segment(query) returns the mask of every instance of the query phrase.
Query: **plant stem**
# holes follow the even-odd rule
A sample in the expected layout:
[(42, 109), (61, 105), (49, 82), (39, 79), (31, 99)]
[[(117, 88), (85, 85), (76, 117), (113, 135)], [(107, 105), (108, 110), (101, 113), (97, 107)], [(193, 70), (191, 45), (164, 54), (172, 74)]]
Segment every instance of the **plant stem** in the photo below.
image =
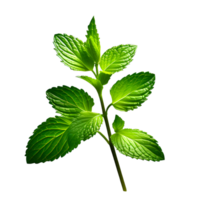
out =
[(110, 148), (112, 153), (113, 157), (117, 170), (119, 177), (123, 190), (123, 191), (127, 191), (125, 183), (123, 177), (120, 167), (118, 160), (113, 144), (112, 144), (110, 139), (111, 135), (111, 132), (108, 119), (107, 115), (107, 111), (106, 113), (105, 108), (102, 96), (99, 95), (100, 100), (103, 114), (107, 130), (108, 134)]
[(99, 131), (98, 132), (105, 140), (108, 144), (109, 146), (110, 144), (108, 140), (105, 136), (104, 134)]
[(96, 76), (98, 76), (98, 64), (95, 64), (96, 70)]
[(112, 102), (111, 104), (109, 104), (106, 110), (106, 115), (108, 113), (108, 109), (109, 109), (111, 105), (112, 107)]
[(93, 75), (94, 73), (95, 79), (97, 76), (93, 70), (92, 71)]

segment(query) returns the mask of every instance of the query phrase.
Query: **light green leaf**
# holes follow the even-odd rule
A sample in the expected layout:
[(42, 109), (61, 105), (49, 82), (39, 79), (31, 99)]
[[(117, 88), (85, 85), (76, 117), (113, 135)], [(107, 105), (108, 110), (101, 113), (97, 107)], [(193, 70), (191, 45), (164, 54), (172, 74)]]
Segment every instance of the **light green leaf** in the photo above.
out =
[(78, 146), (81, 142), (82, 139), (84, 141), (95, 135), (98, 130), (99, 130), (101, 125), (103, 121), (103, 117), (98, 113), (86, 112), (81, 112), (79, 116), (72, 122), (64, 117), (58, 116), (54, 118), (50, 118), (45, 122), (44, 122), (35, 130), (28, 143), (26, 153), (27, 163), (38, 163), (42, 162), (51, 161), (60, 157), (63, 157), (66, 153), (70, 152)]
[(116, 114), (115, 119), (112, 125), (114, 130), (116, 131), (114, 132), (117, 132), (121, 130), (122, 129), (123, 129), (125, 122), (117, 115)]
[(100, 59), (100, 49), (99, 49), (94, 41), (93, 37), (91, 35), (88, 40), (88, 43), (86, 43), (86, 46), (89, 54), (93, 60), (94, 62), (98, 64)]
[(96, 26), (94, 17), (93, 17), (88, 27), (87, 36), (86, 34), (87, 42), (86, 40), (85, 45), (90, 56), (93, 60), (94, 62), (98, 64), (100, 59), (100, 48), (101, 50), (100, 43), (99, 34), (98, 34)]
[(92, 108), (94, 104), (93, 100), (84, 90), (73, 87), (61, 86), (63, 87), (58, 87), (56, 88), (54, 87), (46, 91), (47, 98), (50, 102), (49, 103), (53, 105), (53, 108), (55, 108), (57, 112), (58, 113), (62, 114), (62, 115), (71, 120), (72, 120), (77, 117), (80, 113), (80, 112), (87, 111), (92, 111)]
[(86, 76), (77, 76), (77, 77), (82, 79), (86, 81), (92, 85), (93, 87), (94, 85), (94, 87), (97, 91), (100, 95), (101, 94), (103, 89), (103, 87), (101, 83), (98, 79), (94, 79), (90, 77)]
[(98, 130), (99, 130), (101, 125), (103, 121), (103, 116), (97, 113), (87, 112), (82, 112), (79, 117), (74, 120), (67, 131), (68, 137), (69, 150), (68, 151), (70, 152), (80, 144), (82, 139), (84, 141), (95, 135)]
[(92, 60), (88, 55), (85, 47), (83, 42), (80, 40), (71, 36), (66, 35), (68, 34), (56, 34), (54, 37), (54, 41), (55, 49), (57, 53), (58, 57), (60, 57), (61, 61), (62, 62), (73, 70), (78, 71), (92, 71), (94, 66), (94, 62)]
[(54, 161), (52, 160), (57, 159), (61, 156), (62, 157), (65, 155), (69, 148), (67, 141), (67, 135), (66, 131), (71, 123), (72, 122), (63, 117), (57, 116), (54, 118), (49, 118), (44, 122), (35, 129), (34, 134), (31, 136), (27, 146), (26, 155), (27, 163), (37, 163), (49, 161)]
[(140, 107), (142, 103), (148, 99), (146, 97), (150, 95), (155, 82), (155, 75), (148, 72), (141, 72), (139, 73), (135, 73), (131, 75), (129, 75), (116, 82), (111, 89), (110, 92), (112, 99), (112, 104), (117, 110), (126, 111), (136, 109), (139, 105)]
[(104, 73), (111, 74), (122, 70), (134, 59), (132, 59), (135, 54), (135, 53), (137, 46), (135, 45), (118, 45), (120, 46), (116, 46), (109, 49), (102, 55), (100, 63), (100, 66)]
[(160, 147), (157, 143), (157, 141), (151, 136), (144, 132), (137, 129), (122, 129), (124, 130), (119, 131), (111, 136), (111, 140), (115, 147), (123, 154), (130, 157), (138, 159), (147, 160), (157, 161), (164, 160), (164, 155), (161, 148)]

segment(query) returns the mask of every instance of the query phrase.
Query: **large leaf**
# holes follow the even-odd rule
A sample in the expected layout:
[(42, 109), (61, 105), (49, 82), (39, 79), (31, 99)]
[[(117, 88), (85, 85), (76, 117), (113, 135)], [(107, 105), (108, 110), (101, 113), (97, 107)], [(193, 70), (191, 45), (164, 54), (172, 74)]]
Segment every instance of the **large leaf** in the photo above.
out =
[(94, 62), (92, 60), (88, 55), (85, 47), (83, 42), (80, 40), (71, 36), (66, 35), (68, 34), (56, 34), (54, 37), (54, 43), (57, 54), (60, 58), (63, 63), (68, 66), (73, 70), (80, 71), (92, 71), (94, 66)]
[(124, 129), (119, 131), (111, 136), (111, 140), (115, 147), (123, 154), (130, 157), (138, 159), (147, 160), (157, 161), (164, 160), (164, 155), (161, 148), (160, 147), (157, 143), (157, 141), (151, 136), (144, 132), (137, 129)]
[(84, 90), (73, 87), (61, 86), (63, 87), (54, 87), (48, 90), (47, 89), (46, 95), (50, 102), (56, 110), (58, 114), (59, 113), (62, 114), (62, 115), (71, 120), (77, 117), (80, 113), (80, 112), (87, 111), (92, 111), (92, 108), (94, 104), (93, 100)]
[(100, 63), (100, 66), (104, 73), (112, 74), (119, 71), (123, 70), (133, 59), (132, 59), (135, 54), (135, 53), (137, 46), (135, 45), (118, 45), (120, 46), (116, 46), (109, 49), (102, 55)]
[(117, 110), (126, 111), (136, 109), (139, 105), (140, 107), (142, 103), (148, 99), (146, 97), (152, 92), (150, 91), (153, 87), (155, 82), (155, 75), (148, 72), (141, 72), (139, 73), (135, 73), (131, 75), (129, 75), (116, 82), (111, 89), (110, 92), (112, 99), (112, 104)]
[(38, 163), (42, 162), (51, 161), (60, 157), (63, 157), (66, 153), (70, 152), (78, 146), (81, 142), (82, 139), (84, 141), (95, 135), (98, 130), (99, 130), (101, 125), (103, 121), (103, 117), (98, 113), (86, 112), (81, 112), (80, 116), (72, 122), (67, 119), (63, 117), (58, 116), (54, 118), (50, 118), (45, 122), (44, 122), (35, 130), (33, 135), (31, 136), (27, 146), (26, 156), (27, 160), (27, 163)]
[(94, 62), (98, 64), (100, 59), (100, 48), (101, 50), (100, 43), (99, 34), (98, 34), (96, 26), (94, 17), (93, 17), (88, 27), (87, 36), (86, 34), (87, 42), (86, 40), (85, 45), (90, 56), (93, 60)]
[(67, 152), (69, 147), (67, 141), (67, 135), (66, 131), (71, 123), (72, 122), (63, 117), (57, 116), (54, 118), (50, 118), (48, 119), (40, 125), (39, 125), (37, 129), (35, 129), (34, 134), (31, 136), (27, 146), (26, 155), (27, 163), (37, 163), (49, 161), (54, 161), (52, 160), (57, 159), (61, 156), (62, 158), (66, 153)]

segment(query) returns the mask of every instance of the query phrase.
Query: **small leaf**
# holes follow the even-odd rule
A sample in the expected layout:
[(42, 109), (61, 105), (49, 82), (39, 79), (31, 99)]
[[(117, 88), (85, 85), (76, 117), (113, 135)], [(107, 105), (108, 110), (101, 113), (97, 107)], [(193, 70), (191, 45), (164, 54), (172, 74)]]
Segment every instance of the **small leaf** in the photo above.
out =
[(135, 73), (131, 75), (129, 75), (116, 82), (112, 87), (110, 91), (110, 92), (112, 99), (112, 104), (117, 110), (126, 111), (135, 109), (148, 99), (146, 97), (150, 95), (155, 82), (155, 75), (148, 72), (141, 72), (139, 73)]
[(109, 49), (102, 55), (100, 63), (100, 66), (104, 73), (112, 74), (114, 73), (122, 70), (131, 62), (136, 50), (137, 46), (135, 45), (118, 45), (120, 46), (116, 46)]
[(94, 62), (92, 60), (88, 55), (85, 47), (83, 42), (80, 40), (71, 36), (66, 35), (68, 34), (56, 34), (54, 37), (54, 41), (55, 49), (57, 53), (58, 57), (60, 57), (61, 61), (62, 62), (73, 70), (78, 71), (92, 71), (94, 66)]
[(102, 85), (105, 86), (109, 84), (111, 80), (112, 82), (113, 79), (113, 75), (112, 74), (108, 74), (101, 72), (100, 72), (97, 78), (98, 79), (99, 79)]
[(91, 58), (92, 58), (94, 62), (98, 64), (100, 59), (100, 50), (97, 46), (97, 45), (94, 41), (93, 37), (91, 35), (88, 40), (88, 45), (86, 42), (86, 46), (89, 53), (90, 56), (91, 54)]
[(104, 88), (99, 80), (91, 76), (85, 75), (75, 75), (72, 77), (77, 78), (78, 78), (84, 81), (90, 85), (91, 85), (92, 88), (97, 91), (97, 90), (101, 93)]
[(80, 113), (80, 112), (87, 111), (92, 111), (92, 108), (94, 104), (93, 100), (84, 90), (73, 87), (61, 86), (63, 87), (58, 87), (56, 88), (54, 87), (48, 90), (47, 89), (46, 96), (47, 94), (47, 99), (49, 99), (49, 103), (53, 105), (53, 108), (55, 108), (57, 112), (58, 113), (62, 114), (62, 115), (71, 120), (77, 117)]
[(93, 60), (94, 62), (98, 64), (100, 59), (100, 48), (101, 50), (100, 43), (99, 34), (98, 34), (96, 26), (94, 17), (93, 17), (88, 27), (87, 36), (86, 34), (87, 41), (85, 43), (86, 48), (90, 56)]
[(137, 129), (124, 129), (117, 132), (111, 136), (111, 140), (115, 147), (123, 154), (130, 157), (138, 159), (147, 160), (157, 161), (164, 160), (164, 155), (161, 148), (160, 147), (157, 143), (157, 141), (151, 136), (144, 132)]
[(122, 129), (123, 129), (125, 122), (117, 115), (116, 114), (115, 119), (112, 125), (114, 130), (116, 131), (114, 132), (117, 132), (121, 130)]

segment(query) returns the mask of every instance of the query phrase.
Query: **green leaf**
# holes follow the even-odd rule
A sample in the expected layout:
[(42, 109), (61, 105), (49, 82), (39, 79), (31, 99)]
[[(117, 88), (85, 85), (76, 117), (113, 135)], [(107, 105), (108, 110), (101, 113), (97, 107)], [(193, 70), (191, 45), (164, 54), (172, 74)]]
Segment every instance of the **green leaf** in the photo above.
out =
[(88, 40), (88, 43), (86, 43), (87, 51), (88, 49), (89, 54), (93, 60), (94, 62), (98, 64), (100, 59), (100, 49), (99, 49), (94, 41), (93, 37), (91, 35)]
[(61, 61), (62, 62), (73, 70), (78, 71), (92, 71), (94, 66), (94, 62), (92, 60), (88, 55), (85, 47), (83, 42), (80, 40), (71, 36), (66, 35), (68, 34), (56, 34), (54, 37), (54, 41), (55, 49), (57, 53), (58, 57), (60, 57)]
[(55, 108), (57, 112), (58, 113), (62, 114), (62, 115), (71, 120), (77, 117), (80, 113), (80, 112), (87, 111), (92, 111), (92, 108), (94, 104), (93, 100), (84, 90), (73, 87), (61, 86), (63, 87), (58, 87), (56, 88), (54, 87), (48, 90), (47, 89), (46, 96), (47, 94), (47, 99), (49, 99), (49, 103), (53, 105), (53, 108)]
[(125, 122), (117, 115), (116, 114), (115, 119), (112, 125), (114, 130), (116, 131), (114, 132), (117, 132), (121, 130), (122, 129), (123, 129)]
[(78, 146), (81, 142), (82, 139), (84, 141), (95, 135), (98, 130), (99, 130), (101, 125), (103, 121), (103, 117), (98, 113), (86, 112), (81, 112), (78, 118), (72, 122), (65, 117), (57, 116), (54, 118), (50, 118), (45, 122), (38, 126), (33, 135), (31, 136), (27, 146), (26, 156), (27, 160), (27, 163), (37, 163), (49, 161), (52, 161), (59, 158), (60, 156), (63, 157), (66, 153), (70, 152)]
[(45, 123), (44, 121), (40, 126), (39, 124), (38, 128), (34, 130), (34, 134), (31, 136), (27, 146), (26, 155), (27, 163), (37, 163), (49, 161), (54, 161), (52, 160), (57, 159), (61, 156), (62, 157), (65, 155), (69, 148), (69, 146), (67, 142), (67, 135), (66, 131), (71, 123), (72, 122), (63, 117), (57, 116), (54, 118), (48, 118)]
[(99, 34), (98, 34), (96, 26), (94, 17), (93, 17), (88, 27), (87, 36), (86, 34), (87, 42), (86, 40), (85, 45), (90, 56), (93, 60), (94, 62), (98, 64), (100, 59), (100, 48), (101, 50), (100, 43)]
[(80, 116), (75, 120), (74, 120), (67, 131), (68, 137), (69, 150), (68, 151), (70, 152), (80, 144), (82, 139), (84, 141), (95, 135), (98, 130), (99, 130), (101, 125), (103, 121), (103, 116), (97, 113), (88, 112), (84, 112), (80, 114)]
[(155, 75), (148, 72), (141, 72), (139, 73), (135, 73), (131, 75), (129, 75), (116, 82), (111, 89), (110, 92), (112, 99), (112, 105), (118, 110), (125, 111), (132, 110), (138, 108), (138, 106), (142, 106), (140, 105), (148, 99), (146, 97), (150, 95), (155, 82)]
[(97, 78), (99, 79), (99, 81), (103, 84), (101, 85), (106, 85), (108, 82), (111, 76), (110, 74), (103, 73), (101, 70), (100, 73)]
[(103, 89), (103, 87), (101, 83), (98, 79), (94, 79), (90, 77), (86, 76), (77, 76), (77, 77), (82, 79), (86, 81), (92, 85), (93, 87), (94, 85), (94, 87), (97, 91), (100, 95), (101, 94)]
[(100, 63), (100, 66), (103, 71), (108, 74), (112, 74), (119, 71), (123, 70), (133, 59), (132, 59), (135, 54), (135, 53), (137, 46), (135, 45), (131, 45), (127, 44), (129, 45), (121, 45), (113, 47), (109, 49), (102, 55)]
[(130, 157), (138, 159), (147, 160), (157, 161), (164, 160), (164, 155), (161, 148), (160, 147), (157, 143), (157, 141), (151, 136), (144, 132), (137, 129), (122, 129), (124, 130), (119, 131), (111, 136), (111, 140), (115, 147), (123, 154)]

